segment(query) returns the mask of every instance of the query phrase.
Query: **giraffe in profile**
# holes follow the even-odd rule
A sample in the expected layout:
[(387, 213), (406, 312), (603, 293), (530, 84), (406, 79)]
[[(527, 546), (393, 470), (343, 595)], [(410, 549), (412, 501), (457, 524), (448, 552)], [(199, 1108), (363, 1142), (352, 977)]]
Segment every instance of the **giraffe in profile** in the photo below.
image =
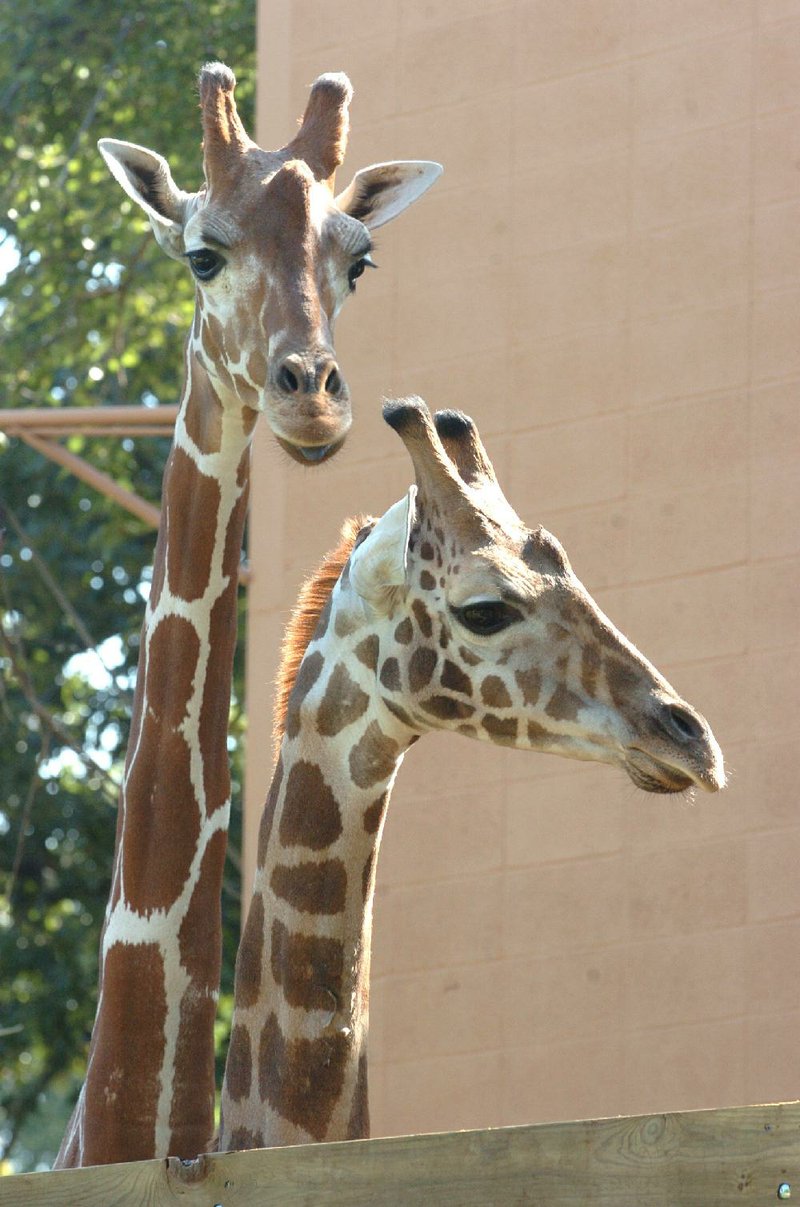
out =
[(175, 434), (165, 472), (151, 593), (147, 604), (118, 817), (112, 884), (101, 941), (99, 999), (84, 1085), (57, 1158), (57, 1168), (173, 1155), (189, 1159), (210, 1148), (213, 1134), (214, 1068), (213, 1032), (221, 959), (220, 901), (230, 802), (227, 735), (236, 621), (237, 578), (248, 497), (249, 449), (257, 417), (263, 411), (279, 443), (295, 460), (313, 465), (335, 455), (351, 423), (349, 391), (334, 355), (333, 330), (336, 315), (371, 261), (372, 229), (396, 216), (430, 186), (442, 169), (423, 161), (385, 163), (364, 169), (337, 195), (334, 178), (346, 150), (351, 86), (344, 74), (324, 74), (314, 83), (298, 132), (282, 150), (264, 151), (249, 138), (236, 110), (234, 75), (226, 65), (211, 62), (199, 77), (205, 185), (195, 194), (179, 189), (163, 156), (129, 143), (103, 138), (98, 146), (114, 178), (147, 215), (161, 249), (192, 271), (196, 285), (195, 315), (185, 350), (185, 377)]
[(611, 623), (576, 577), (560, 543), (542, 528), (529, 529), (507, 503), (473, 422), (457, 411), (439, 412), (433, 422), (423, 402), (414, 399), (385, 405), (384, 418), (403, 440), (413, 463), (417, 484), (381, 518), (346, 523), (340, 544), (305, 586), (287, 632), (278, 687), (277, 761), (259, 832), (255, 885), (237, 961), (233, 1023), (222, 1097), (221, 1150), (368, 1137), (367, 1052), (371, 926), (377, 855), (391, 789), (405, 753), (420, 736), (439, 728), (493, 743), (617, 765), (644, 791), (675, 794), (696, 786), (714, 792), (726, 784), (721, 752), (708, 724)]

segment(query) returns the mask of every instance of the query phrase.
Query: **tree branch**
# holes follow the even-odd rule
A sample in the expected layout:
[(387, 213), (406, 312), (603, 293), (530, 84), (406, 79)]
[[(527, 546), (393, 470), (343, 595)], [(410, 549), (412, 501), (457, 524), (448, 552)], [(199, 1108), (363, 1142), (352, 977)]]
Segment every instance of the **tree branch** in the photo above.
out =
[(56, 600), (65, 616), (75, 629), (86, 649), (95, 649), (97, 643), (89, 632), (83, 621), (54, 578), (31, 538), (8, 503), (0, 495), (0, 516), (9, 522), (19, 540), (31, 550), (33, 563), (45, 585)]
[(0, 625), (0, 644), (5, 650), (23, 693), (31, 709), (58, 740), (61, 744), (73, 750), (87, 767), (99, 775), (108, 788), (111, 796), (111, 803), (116, 803), (119, 787), (111, 775), (94, 760), (82, 747), (78, 741), (38, 697), (29, 674), (18, 656), (17, 649), (3, 626)]
[(27, 828), (29, 823), (37, 790), (41, 781), (40, 768), (49, 756), (50, 750), (50, 737), (46, 732), (42, 737), (42, 742), (21, 814), (14, 856), (7, 884), (7, 899), (11, 903), (23, 856)]

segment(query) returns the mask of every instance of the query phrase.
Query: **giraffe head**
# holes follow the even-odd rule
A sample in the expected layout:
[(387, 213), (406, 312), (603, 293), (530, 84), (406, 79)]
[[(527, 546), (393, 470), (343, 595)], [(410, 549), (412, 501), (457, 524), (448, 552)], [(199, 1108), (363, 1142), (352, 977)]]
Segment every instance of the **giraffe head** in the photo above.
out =
[(505, 499), (473, 422), (460, 412), (440, 411), (433, 422), (423, 402), (414, 399), (386, 404), (383, 416), (406, 444), (415, 469), (416, 484), (355, 547), (349, 562), (349, 579), (380, 640), (376, 666), (381, 701), (393, 718), (417, 734), (432, 728), (447, 729), (498, 743), (622, 766), (636, 785), (650, 792), (678, 792), (696, 785), (714, 792), (725, 785), (722, 756), (708, 724), (609, 621), (574, 574), (561, 544), (543, 528), (528, 529)]
[(104, 137), (97, 144), (114, 178), (148, 216), (158, 243), (168, 255), (185, 263), (196, 282), (196, 311), (190, 346), (195, 371), (205, 374), (222, 405), (254, 414), (264, 411), (279, 442), (297, 460), (314, 464), (333, 454), (342, 445), (351, 422), (349, 390), (334, 357), (333, 328), (337, 314), (364, 270), (373, 266), (371, 231), (396, 216), (430, 187), (442, 170), (438, 164), (421, 161), (383, 163), (361, 170), (338, 196), (333, 181), (346, 149), (351, 86), (345, 74), (322, 74), (313, 85), (303, 119), (294, 138), (279, 151), (263, 151), (249, 138), (236, 110), (234, 74), (221, 62), (204, 65), (199, 78), (205, 185), (193, 194), (175, 185), (166, 159), (141, 146)]

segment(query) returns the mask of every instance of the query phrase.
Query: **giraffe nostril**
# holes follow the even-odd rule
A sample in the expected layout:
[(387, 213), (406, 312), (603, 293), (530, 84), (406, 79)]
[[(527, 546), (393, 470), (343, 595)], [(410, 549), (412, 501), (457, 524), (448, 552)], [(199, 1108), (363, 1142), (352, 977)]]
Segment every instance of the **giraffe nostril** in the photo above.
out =
[(277, 383), (280, 389), (288, 393), (297, 393), (299, 386), (299, 382), (297, 376), (286, 364), (282, 365), (277, 374)]
[(341, 391), (343, 384), (338, 368), (334, 366), (329, 373), (325, 382), (325, 391), (332, 396), (337, 396)]
[(664, 712), (666, 725), (673, 735), (683, 742), (696, 741), (704, 736), (704, 728), (702, 723), (691, 713), (684, 708), (674, 705), (666, 705)]

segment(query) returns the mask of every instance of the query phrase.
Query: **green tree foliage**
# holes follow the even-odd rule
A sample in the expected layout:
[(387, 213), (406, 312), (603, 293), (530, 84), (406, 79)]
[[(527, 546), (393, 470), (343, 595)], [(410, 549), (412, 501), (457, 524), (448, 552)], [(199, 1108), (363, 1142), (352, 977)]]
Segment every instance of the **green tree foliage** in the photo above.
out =
[[(110, 877), (116, 806), (154, 533), (19, 441), (0, 435), (0, 1024), (0, 1166), (20, 1170), (50, 1163), (81, 1081), (96, 1001), (97, 947)], [(5, 408), (175, 403), (182, 378), (182, 347), (193, 309), (191, 275), (159, 252), (145, 220), (109, 175), (94, 144), (103, 135), (148, 145), (168, 157), (178, 185), (193, 190), (202, 180), (196, 73), (206, 59), (229, 61), (241, 79), (236, 100), (251, 126), (254, 79), (254, 6), (251, 0), (140, 0), (131, 6), (89, 0), (0, 5), (0, 282), (0, 407)], [(69, 447), (147, 499), (158, 503), (168, 440), (71, 437)], [(238, 890), (235, 821), (223, 908), (227, 914), (223, 985), (231, 985)], [(237, 664), (232, 723), (234, 796), (239, 784), (241, 666)]]

